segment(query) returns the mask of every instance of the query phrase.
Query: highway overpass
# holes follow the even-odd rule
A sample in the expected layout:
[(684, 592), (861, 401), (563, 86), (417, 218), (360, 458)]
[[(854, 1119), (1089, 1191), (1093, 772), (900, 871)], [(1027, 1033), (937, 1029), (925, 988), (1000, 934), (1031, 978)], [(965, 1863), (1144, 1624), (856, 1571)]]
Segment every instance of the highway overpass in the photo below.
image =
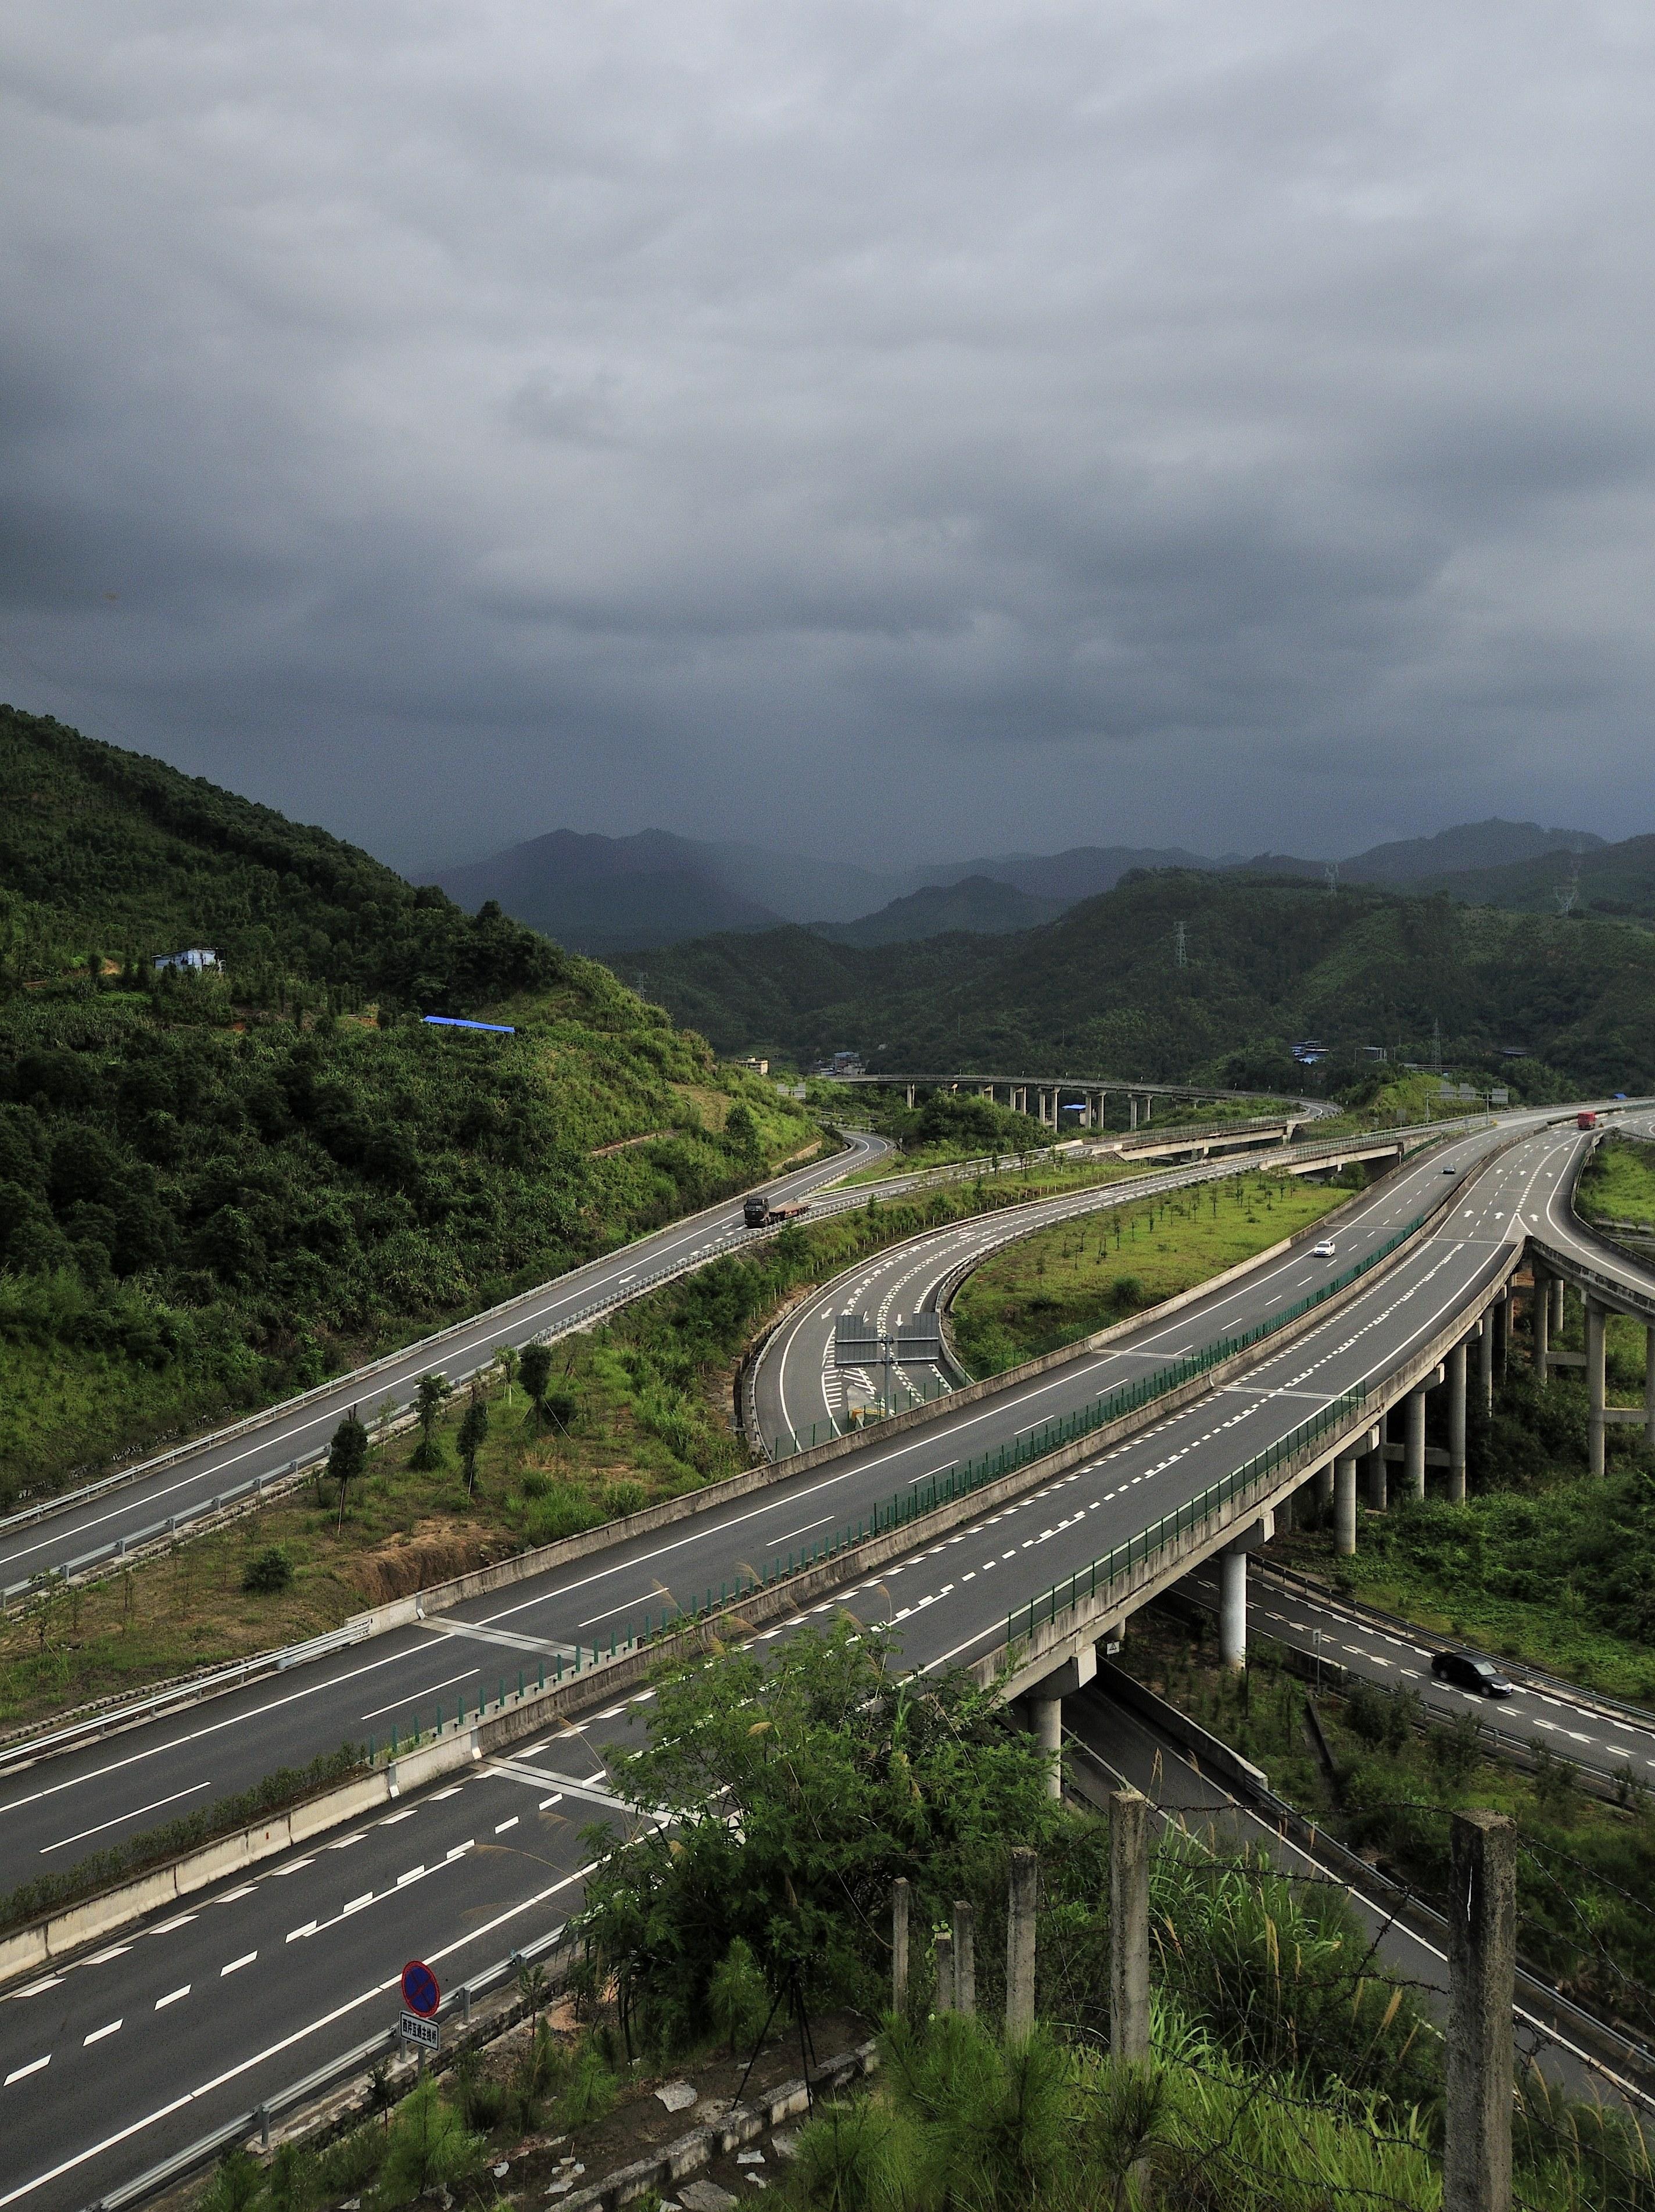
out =
[[(1435, 1388), (1463, 1406), (1471, 1355), (1486, 1388), (1500, 1358), (1500, 1320), (1527, 1247), (1590, 1139), (1528, 1120), (1451, 1138), (1352, 1202), (1325, 1262), (1296, 1248), (1190, 1300), (994, 1385), (721, 1486), (691, 1514), (551, 1548), (491, 1589), (386, 1613), (360, 1643), (192, 1709), (14, 1766), (0, 1785), (0, 1882), (15, 1881), (347, 1738), (445, 1722), (445, 1741), (476, 1747), (438, 1786), (336, 1831), (7, 1989), (0, 2006), (0, 2204), (77, 2207), (387, 2025), (402, 1959), (433, 1955), (446, 1981), (464, 1981), (561, 1917), (580, 1893), (582, 1826), (609, 1802), (605, 1765), (651, 1695), (638, 1668), (599, 1666), (576, 1711), (569, 1690), (540, 1709), (531, 1686), (575, 1646), (621, 1649), (647, 1620), (786, 1566), (750, 1608), (759, 1642), (841, 1607), (894, 1626), (911, 1664), (1000, 1669), (1050, 1738), (1098, 1638), (1177, 1575), (1218, 1559), (1232, 1655), (1245, 1631), (1246, 1551), (1304, 1486), (1326, 1479), (1354, 1541), (1358, 1460), (1373, 1461), (1389, 1410), (1402, 1407), (1403, 1480), (1425, 1480), (1410, 1407)], [(475, 1717), (479, 1693), (525, 1725), (507, 1754), (485, 1753)], [(1088, 1431), (1085, 1419), (1169, 1371), (1188, 1379)], [(870, 1531), (893, 1501), (946, 1498), (923, 1521)], [(1007, 1471), (947, 1500), (957, 1474), (999, 1454)], [(1650, 1282), (1628, 1261), (1615, 1277), (1629, 1297)]]

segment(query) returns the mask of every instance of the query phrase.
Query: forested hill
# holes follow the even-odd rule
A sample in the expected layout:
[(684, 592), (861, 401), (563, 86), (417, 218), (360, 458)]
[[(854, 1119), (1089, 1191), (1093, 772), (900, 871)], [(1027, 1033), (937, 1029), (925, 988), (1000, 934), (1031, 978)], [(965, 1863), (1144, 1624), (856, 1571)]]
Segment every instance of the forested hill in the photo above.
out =
[[(770, 1086), (729, 1070), (602, 968), (486, 909), (473, 920), (434, 889), (417, 890), (359, 850), (163, 766), (6, 708), (0, 724), (0, 1507), (21, 1482), (95, 1468), (107, 1455), (281, 1392), (545, 1277), (758, 1176), (818, 1133)], [(510, 1037), (425, 1028), (418, 1016), (431, 1010), (501, 1018), (517, 1028)], [(222, 964), (203, 975), (155, 971), (155, 957), (192, 945), (213, 949)]]
[[(1467, 907), (1442, 896), (1406, 896), (1380, 890), (1169, 872), (1130, 879), (1044, 927), (1002, 939), (958, 936), (865, 951), (826, 943), (800, 930), (703, 940), (638, 957), (646, 990), (727, 1051), (770, 1048), (808, 1058), (845, 1048), (862, 1051), (873, 1066), (1051, 1068), (1173, 1080), (1196, 1076), (1274, 1087), (1293, 1079), (1287, 1048), (1306, 1035), (1322, 1037), (1354, 1066), (1370, 1044), (1422, 1057), (1439, 1024), (1445, 1054), (1498, 1067), (1502, 1048), (1524, 1047), (1536, 1089), (1549, 1079), (1607, 1090), (1655, 1088), (1655, 934), (1615, 923)], [(1184, 966), (1178, 965), (1177, 924), (1184, 925)]]
[[(488, 908), (475, 921), (433, 886), (416, 888), (361, 849), (158, 761), (88, 739), (54, 721), (0, 706), (0, 989), (40, 980), (97, 954), (126, 965), (195, 945), (226, 954), (248, 992), (267, 994), (281, 980), (331, 987), (335, 997), (464, 1012), (462, 1000), (566, 981), (575, 965), (545, 938)], [(586, 988), (607, 994), (608, 981), (585, 969)]]

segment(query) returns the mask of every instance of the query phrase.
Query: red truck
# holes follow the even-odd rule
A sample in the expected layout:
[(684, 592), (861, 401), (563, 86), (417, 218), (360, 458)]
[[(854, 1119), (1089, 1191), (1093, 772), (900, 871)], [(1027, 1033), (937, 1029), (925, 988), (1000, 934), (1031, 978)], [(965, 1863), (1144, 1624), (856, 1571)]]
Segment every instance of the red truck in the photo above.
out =
[(1591, 1111), (1582, 1111), (1577, 1114), (1577, 1129), (1586, 1130), (1595, 1128), (1597, 1124), (1597, 1115)]

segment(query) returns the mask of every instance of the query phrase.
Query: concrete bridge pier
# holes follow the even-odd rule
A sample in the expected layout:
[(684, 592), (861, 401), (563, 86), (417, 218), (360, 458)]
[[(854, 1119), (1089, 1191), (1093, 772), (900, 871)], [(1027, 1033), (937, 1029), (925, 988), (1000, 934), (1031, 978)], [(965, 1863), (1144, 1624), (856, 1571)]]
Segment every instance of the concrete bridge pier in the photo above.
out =
[(1646, 1324), (1645, 1432), (1646, 1443), (1655, 1448), (1655, 1324)]
[(1357, 1548), (1357, 1506), (1356, 1486), (1357, 1457), (1354, 1455), (1340, 1455), (1332, 1469), (1335, 1526), (1335, 1552), (1340, 1556), (1354, 1556)]
[(1549, 1337), (1552, 1307), (1551, 1279), (1537, 1262), (1533, 1268), (1533, 1287), (1530, 1301), (1531, 1322), (1531, 1358), (1537, 1383), (1542, 1388), (1547, 1386), (1549, 1377)]
[(1605, 1346), (1607, 1309), (1588, 1294), (1584, 1297), (1586, 1376), (1589, 1399), (1589, 1471), (1594, 1476), (1603, 1476), (1605, 1467), (1605, 1402), (1606, 1399)]
[(1478, 1388), (1485, 1414), (1491, 1415), (1493, 1408), (1494, 1370), (1494, 1352), (1497, 1307), (1491, 1306), (1484, 1314), (1478, 1332)]
[(1466, 1496), (1466, 1456), (1468, 1346), (1463, 1340), (1451, 1350), (1445, 1361), (1450, 1396), (1449, 1495), (1450, 1502), (1463, 1503)]
[(1421, 1385), (1410, 1393), (1406, 1401), (1406, 1420), (1404, 1479), (1408, 1496), (1422, 1500), (1426, 1495), (1426, 1412), (1427, 1386)]
[(1317, 1506), (1324, 1510), (1333, 1504), (1335, 1494), (1335, 1475), (1331, 1465), (1318, 1468), (1311, 1478), (1312, 1494)]
[(1138, 1127), (1138, 1103), (1135, 1094), (1129, 1094), (1128, 1100), (1130, 1131), (1135, 1133)]
[(1381, 1422), (1378, 1444), (1363, 1458), (1364, 1484), (1367, 1510), (1375, 1512), (1385, 1512), (1388, 1509), (1388, 1472), (1384, 1453), (1384, 1423)]
[(1510, 1340), (1512, 1309), (1512, 1294), (1508, 1285), (1506, 1296), (1490, 1310), (1494, 1317), (1496, 1334), (1494, 1363), (1496, 1380), (1502, 1385), (1506, 1382), (1509, 1370)]
[(1062, 1703), (1063, 1697), (1074, 1695), (1096, 1677), (1096, 1647), (1087, 1644), (1080, 1654), (1043, 1679), (1026, 1697), (1031, 1730), (1048, 1758), (1047, 1792), (1054, 1800), (1062, 1799)]
[(1247, 1561), (1249, 1553), (1263, 1547), (1275, 1532), (1274, 1514), (1267, 1512), (1239, 1535), (1232, 1540), (1220, 1554), (1220, 1654), (1221, 1664), (1237, 1672), (1244, 1668), (1247, 1662)]
[(906, 1105), (910, 1110), (913, 1109), (916, 1103), (916, 1086), (911, 1083), (906, 1085)]

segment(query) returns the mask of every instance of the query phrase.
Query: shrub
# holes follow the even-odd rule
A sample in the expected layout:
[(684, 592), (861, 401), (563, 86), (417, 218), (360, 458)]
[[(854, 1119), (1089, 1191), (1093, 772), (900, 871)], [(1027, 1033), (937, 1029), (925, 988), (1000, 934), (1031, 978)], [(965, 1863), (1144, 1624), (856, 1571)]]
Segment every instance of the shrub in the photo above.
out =
[(242, 1577), (242, 1588), (245, 1592), (261, 1595), (278, 1594), (290, 1588), (294, 1578), (293, 1565), (286, 1552), (279, 1546), (272, 1545), (265, 1547), (254, 1555), (246, 1566)]
[(610, 1518), (620, 1518), (641, 1510), (648, 1498), (645, 1485), (635, 1480), (624, 1480), (609, 1485), (604, 1494), (604, 1510)]
[(549, 1544), (599, 1524), (604, 1516), (599, 1507), (571, 1485), (556, 1484), (549, 1486), (545, 1495), (534, 1503), (527, 1519), (527, 1532), (532, 1546)]

